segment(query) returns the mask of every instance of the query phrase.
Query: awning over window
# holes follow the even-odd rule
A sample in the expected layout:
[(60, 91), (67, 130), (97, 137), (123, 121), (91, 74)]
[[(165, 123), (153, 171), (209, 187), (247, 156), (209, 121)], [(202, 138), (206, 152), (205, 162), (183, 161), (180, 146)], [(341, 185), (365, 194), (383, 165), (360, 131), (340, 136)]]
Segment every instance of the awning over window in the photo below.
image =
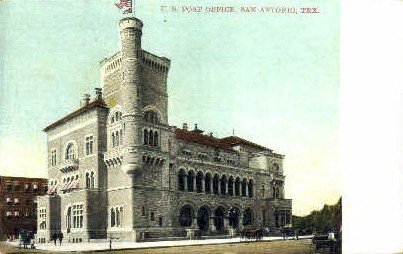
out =
[(63, 184), (60, 188), (60, 190), (64, 190), (77, 189), (79, 186), (79, 181), (77, 180), (72, 180), (74, 181), (67, 182)]
[(48, 195), (55, 193), (57, 191), (57, 187), (59, 186), (55, 185), (52, 185), (54, 186), (50, 186), (48, 190), (47, 194), (50, 194)]

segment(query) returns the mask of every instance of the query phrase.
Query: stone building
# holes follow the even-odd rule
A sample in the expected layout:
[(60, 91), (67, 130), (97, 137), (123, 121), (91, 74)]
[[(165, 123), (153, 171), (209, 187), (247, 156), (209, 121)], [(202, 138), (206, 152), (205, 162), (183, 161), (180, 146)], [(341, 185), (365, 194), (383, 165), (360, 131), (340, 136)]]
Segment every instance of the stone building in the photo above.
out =
[(101, 72), (103, 89), (96, 89), (96, 96), (92, 101), (88, 94), (83, 96), (82, 107), (43, 129), (48, 137), (48, 149), (49, 195), (38, 198), (38, 210), (44, 214), (38, 218), (38, 237), (40, 241), (48, 241), (53, 232), (61, 230), (70, 242), (78, 242), (110, 237), (141, 240), (169, 236), (184, 236), (188, 229), (193, 229), (203, 235), (226, 234), (236, 232), (246, 226), (259, 226), (277, 230), (291, 223), (291, 199), (284, 199), (283, 156), (270, 149), (235, 136), (220, 138), (205, 134), (195, 126), (191, 131), (185, 123), (181, 129), (168, 125), (168, 110), (167, 79), (171, 61), (164, 57), (157, 56), (142, 49), (141, 42), (143, 23), (137, 18), (123, 18), (119, 23), (121, 46), (120, 51), (101, 62), (102, 66)]
[(37, 195), (45, 195), (47, 190), (47, 179), (41, 178), (11, 177), (9, 176), (0, 176), (0, 240), (18, 238), (20, 231), (27, 231), (36, 232), (37, 228)]

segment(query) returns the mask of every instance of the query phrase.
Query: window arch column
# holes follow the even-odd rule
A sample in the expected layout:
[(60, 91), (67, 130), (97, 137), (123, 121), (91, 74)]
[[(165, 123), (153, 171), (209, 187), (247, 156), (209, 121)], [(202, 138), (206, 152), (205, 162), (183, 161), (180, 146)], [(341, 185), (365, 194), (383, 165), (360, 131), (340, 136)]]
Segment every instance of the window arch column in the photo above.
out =
[(204, 193), (205, 193), (205, 176), (204, 173), (201, 179), (201, 192)]
[(187, 177), (188, 177), (186, 172), (184, 175), (184, 191), (188, 191)]

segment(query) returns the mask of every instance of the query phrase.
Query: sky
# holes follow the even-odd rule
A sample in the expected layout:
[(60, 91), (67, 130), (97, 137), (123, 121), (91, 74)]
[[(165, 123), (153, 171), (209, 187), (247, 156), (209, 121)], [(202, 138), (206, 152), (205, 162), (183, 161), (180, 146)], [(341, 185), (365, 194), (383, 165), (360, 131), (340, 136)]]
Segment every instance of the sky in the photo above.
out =
[[(198, 127), (219, 137), (235, 135), (265, 146), (285, 155), (284, 167), (286, 178), (286, 198), (293, 198), (293, 214), (305, 215), (313, 210), (322, 208), (325, 203), (334, 205), (341, 195), (341, 174), (338, 168), (338, 130), (339, 114), (338, 110), (339, 78), (339, 23), (340, 5), (338, 1), (250, 1), (194, 0), (178, 1), (170, 0), (148, 1), (143, 0), (136, 3), (136, 16), (144, 22), (142, 42), (143, 49), (172, 60), (168, 79), (169, 113), (169, 124), (179, 126), (185, 121), (191, 126), (197, 122)], [(78, 108), (82, 93), (93, 93), (93, 88), (101, 86), (99, 60), (115, 53), (119, 47), (117, 24), (122, 15), (110, 0), (64, 1), (11, 1), (0, 2), (0, 175), (46, 177), (46, 135), (42, 130), (47, 125)], [(320, 13), (314, 14), (222, 13), (183, 13), (161, 12), (161, 6), (221, 6), (318, 7)]]

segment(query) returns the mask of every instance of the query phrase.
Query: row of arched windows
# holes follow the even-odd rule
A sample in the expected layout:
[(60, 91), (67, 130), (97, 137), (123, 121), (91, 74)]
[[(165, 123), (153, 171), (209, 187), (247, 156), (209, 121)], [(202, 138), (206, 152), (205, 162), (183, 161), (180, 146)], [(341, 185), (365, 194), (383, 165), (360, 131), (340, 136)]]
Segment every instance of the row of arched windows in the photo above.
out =
[(118, 111), (116, 112), (113, 114), (112, 113), (111, 119), (111, 123), (117, 122), (121, 120), (122, 120), (122, 112)]
[(77, 175), (69, 177), (66, 178), (63, 178), (63, 183), (67, 183), (71, 182), (75, 180), (78, 180), (79, 178), (79, 176)]
[(122, 226), (123, 212), (123, 207), (115, 207), (110, 209), (110, 223), (111, 227), (120, 227)]
[(120, 145), (123, 145), (123, 131), (121, 128), (120, 130), (113, 132), (111, 136), (112, 142), (112, 147), (116, 147)]
[(252, 179), (248, 180), (244, 177), (242, 180), (238, 177), (234, 178), (233, 176), (227, 177), (225, 174), (220, 177), (217, 173), (213, 176), (209, 173), (205, 174), (200, 171), (196, 173), (192, 170), (186, 173), (185, 170), (181, 169), (178, 175), (178, 189), (182, 191), (198, 192), (199, 193), (216, 194), (234, 196), (253, 197), (254, 193), (254, 184)]
[(143, 142), (144, 140), (144, 145), (155, 146), (155, 147), (159, 146), (159, 136), (157, 131), (150, 130), (144, 129), (144, 135)]
[(254, 214), (252, 208), (247, 208), (242, 213), (238, 207), (231, 207), (228, 211), (225, 207), (220, 206), (215, 209), (214, 210), (207, 206), (204, 206), (196, 210), (190, 205), (185, 205), (180, 209), (179, 216), (179, 222), (180, 226), (185, 227), (197, 226), (193, 224), (196, 223), (198, 227), (201, 232), (205, 232), (212, 228), (216, 231), (220, 232), (229, 228), (237, 229), (240, 225), (247, 226), (253, 225), (254, 219)]

